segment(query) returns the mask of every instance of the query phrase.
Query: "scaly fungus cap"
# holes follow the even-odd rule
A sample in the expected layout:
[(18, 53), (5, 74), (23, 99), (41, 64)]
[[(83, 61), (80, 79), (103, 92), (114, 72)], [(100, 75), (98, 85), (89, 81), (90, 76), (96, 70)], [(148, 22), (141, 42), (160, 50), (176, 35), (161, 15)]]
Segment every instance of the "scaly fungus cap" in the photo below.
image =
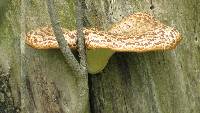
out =
[[(124, 18), (119, 22), (113, 25), (107, 32), (94, 29), (84, 29), (83, 32), (85, 36), (85, 44), (88, 51), (87, 53), (89, 70), (90, 73), (96, 73), (100, 71), (104, 68), (107, 63), (109, 58), (115, 51), (126, 52), (142, 52), (162, 50), (170, 50), (175, 48), (181, 40), (180, 34), (174, 27), (170, 27), (165, 25), (159, 21), (152, 16), (146, 13), (135, 13)], [(42, 27), (27, 33), (26, 38), (26, 43), (34, 48), (39, 49), (48, 49), (59, 48), (58, 44), (54, 35), (51, 27)], [(77, 35), (76, 30), (72, 31), (62, 28), (64, 37), (67, 41), (70, 48), (77, 48)], [(96, 52), (92, 51), (97, 49), (105, 49), (107, 54), (106, 53), (104, 58), (104, 56), (97, 58), (102, 58), (104, 61), (96, 60), (97, 56), (93, 54), (100, 55)], [(94, 59), (97, 61), (90, 60), (90, 54), (93, 60)], [(101, 61), (102, 63), (97, 64)], [(102, 50), (99, 51), (103, 52)], [(95, 67), (95, 69), (92, 68)]]
[[(167, 50), (174, 49), (181, 39), (180, 33), (173, 27), (170, 27), (163, 24), (152, 16), (146, 13), (136, 13), (134, 14), (127, 16), (129, 17), (124, 18), (118, 23), (112, 26), (110, 30), (107, 31), (109, 32), (100, 31), (93, 29), (84, 29), (83, 31), (85, 35), (85, 39), (86, 47), (89, 49), (100, 48), (105, 48), (110, 49), (114, 51), (145, 52), (148, 51), (163, 50)], [(55, 37), (53, 33), (53, 31), (51, 27), (43, 27), (27, 33), (26, 38), (26, 43), (34, 48), (39, 49), (44, 49), (59, 48)], [(64, 35), (64, 36), (68, 43), (70, 48), (76, 48), (77, 37), (76, 36), (76, 30), (72, 31), (62, 28)]]

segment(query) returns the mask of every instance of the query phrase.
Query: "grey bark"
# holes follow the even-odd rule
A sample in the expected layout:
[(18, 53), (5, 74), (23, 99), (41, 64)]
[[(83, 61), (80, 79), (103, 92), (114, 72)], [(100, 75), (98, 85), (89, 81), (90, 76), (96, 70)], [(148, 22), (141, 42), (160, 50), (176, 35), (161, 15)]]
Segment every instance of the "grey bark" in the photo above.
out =
[[(200, 109), (200, 57), (200, 6), (200, 0), (158, 0), (152, 2), (154, 7), (151, 11), (151, 2), (145, 0), (140, 1), (126, 0), (85, 0), (85, 22), (91, 26), (103, 30), (108, 29), (112, 23), (116, 22), (125, 16), (133, 12), (144, 11), (154, 14), (160, 20), (166, 24), (171, 26), (175, 26), (181, 32), (183, 39), (181, 43), (175, 50), (164, 52), (132, 53), (116, 53), (109, 61), (109, 63), (103, 71), (99, 74), (89, 76), (90, 94), (90, 107), (92, 113), (199, 113)], [(20, 66), (20, 40), (21, 32), (20, 25), (21, 11), (20, 7), (21, 1), (9, 2), (7, 13), (3, 18), (3, 22), (0, 26), (0, 80), (1, 84), (0, 91), (0, 104), (1, 112), (10, 113), (20, 112), (25, 113), (70, 113), (75, 112), (79, 104), (79, 87), (77, 84), (78, 80), (74, 77), (70, 68), (64, 61), (64, 58), (59, 50), (36, 50), (26, 45), (25, 48), (25, 56), (27, 76), (23, 79), (21, 75)], [(40, 26), (50, 25), (50, 22), (45, 2), (38, 0), (30, 0), (26, 2), (25, 32)], [(57, 0), (56, 7), (58, 11), (62, 26), (71, 29), (76, 29), (75, 19), (75, 5), (74, 0)], [(81, 102), (83, 106), (80, 107), (86, 108), (82, 112), (88, 113), (89, 109), (88, 102)], [(23, 89), (19, 86), (24, 86)]]
[[(191, 0), (153, 0), (152, 5), (153, 3), (154, 9), (150, 10), (151, 4), (146, 1), (124, 1), (120, 0), (116, 1), (110, 0), (105, 0), (103, 1), (91, 1), (91, 10), (97, 10), (99, 18), (102, 15), (110, 15), (101, 17), (102, 25), (107, 27), (106, 23), (110, 23), (114, 22), (116, 18), (120, 20), (121, 16), (125, 15), (131, 11), (137, 12), (138, 11), (146, 11), (155, 15), (155, 17), (159, 19), (167, 25), (174, 26), (181, 32), (183, 39), (180, 45), (175, 50), (164, 52), (132, 53), (117, 53), (111, 58), (105, 70), (97, 76), (90, 76), (90, 97), (92, 112), (95, 113), (200, 113), (200, 81), (199, 83), (200, 70), (200, 7), (198, 7), (200, 4), (200, 0), (189, 1)], [(104, 5), (100, 6), (99, 4), (106, 4), (109, 3), (108, 7)]]

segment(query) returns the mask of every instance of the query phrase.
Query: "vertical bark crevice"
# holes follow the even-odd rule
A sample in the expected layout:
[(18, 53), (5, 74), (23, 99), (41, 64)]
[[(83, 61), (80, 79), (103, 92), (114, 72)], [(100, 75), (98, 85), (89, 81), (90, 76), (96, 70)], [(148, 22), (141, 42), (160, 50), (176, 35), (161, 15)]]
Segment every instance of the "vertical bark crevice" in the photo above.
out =
[(33, 110), (30, 110), (34, 113), (35, 108), (37, 111), (37, 108), (34, 96), (32, 88), (33, 87), (28, 76), (26, 76), (25, 83), (28, 93), (29, 98), (29, 102), (32, 108), (31, 109)]

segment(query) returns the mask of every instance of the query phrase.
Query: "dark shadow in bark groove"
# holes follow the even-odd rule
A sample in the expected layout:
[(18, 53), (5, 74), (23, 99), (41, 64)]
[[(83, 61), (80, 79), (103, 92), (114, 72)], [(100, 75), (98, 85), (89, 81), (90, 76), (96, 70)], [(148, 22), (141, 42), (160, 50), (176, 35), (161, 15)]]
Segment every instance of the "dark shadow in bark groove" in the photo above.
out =
[(29, 96), (30, 100), (29, 101), (31, 105), (34, 105), (31, 107), (34, 107), (33, 110), (34, 108), (37, 109), (35, 102), (34, 96), (31, 83), (29, 78), (30, 77), (26, 76), (26, 81), (25, 79), (27, 89), (30, 97)]
[[(123, 93), (125, 105), (126, 103), (132, 104), (132, 102), (129, 102), (132, 97), (133, 93), (133, 89), (132, 89), (133, 87), (132, 82), (132, 78), (131, 73), (129, 69), (128, 61), (127, 56), (130, 53), (117, 53), (116, 56), (118, 62), (117, 63), (118, 68), (122, 83), (121, 84), (122, 87), (124, 87), (123, 89)], [(125, 106), (131, 108), (132, 110), (133, 111), (134, 111), (132, 107), (130, 107), (134, 105), (128, 105), (128, 104)], [(126, 111), (128, 112), (130, 111), (126, 108)]]
[(100, 110), (101, 109), (97, 109), (101, 106), (97, 106), (96, 102), (97, 104), (98, 102), (97, 103), (95, 95), (94, 92), (95, 94), (94, 87), (91, 85), (93, 85), (93, 81), (95, 81), (99, 78), (96, 78), (102, 76), (100, 75), (101, 76), (95, 75), (93, 75), (89, 74), (88, 79), (89, 93), (89, 99), (90, 109), (90, 113), (101, 113)]

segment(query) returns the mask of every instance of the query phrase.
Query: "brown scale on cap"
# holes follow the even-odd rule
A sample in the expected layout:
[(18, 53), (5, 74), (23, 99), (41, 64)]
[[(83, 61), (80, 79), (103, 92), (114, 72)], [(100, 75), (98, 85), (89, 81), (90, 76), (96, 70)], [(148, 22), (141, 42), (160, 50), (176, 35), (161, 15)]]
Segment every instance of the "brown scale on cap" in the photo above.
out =
[[(124, 18), (119, 22), (113, 25), (107, 32), (103, 31), (99, 31), (94, 29), (84, 29), (83, 31), (85, 35), (85, 41), (86, 47), (89, 49), (100, 48), (105, 48), (110, 49), (114, 51), (141, 52), (160, 50), (170, 50), (175, 48), (181, 40), (181, 38), (180, 34), (175, 28), (164, 25), (164, 24), (157, 20), (152, 16), (146, 13), (135, 13)], [(51, 27), (43, 27), (27, 33), (26, 38), (26, 43), (34, 48), (39, 49), (48, 49), (59, 48), (56, 38), (53, 33), (53, 31)], [(76, 44), (77, 40), (76, 30), (72, 31), (62, 28), (64, 37), (67, 41), (70, 48), (76, 48)]]

